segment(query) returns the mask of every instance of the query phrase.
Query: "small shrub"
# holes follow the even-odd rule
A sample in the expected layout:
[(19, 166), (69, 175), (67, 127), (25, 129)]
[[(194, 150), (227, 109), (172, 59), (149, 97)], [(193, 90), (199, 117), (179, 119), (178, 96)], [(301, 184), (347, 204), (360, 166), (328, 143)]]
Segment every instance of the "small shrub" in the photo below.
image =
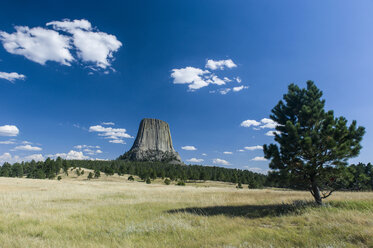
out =
[(243, 187), (240, 181), (236, 187), (238, 189), (242, 189)]
[(129, 181), (134, 181), (134, 178), (131, 174), (128, 178)]
[(181, 186), (185, 186), (185, 182), (181, 180), (182, 181), (178, 181), (176, 185)]
[(101, 175), (99, 170), (95, 170), (94, 173), (94, 178), (96, 178), (96, 179), (100, 177)]
[(166, 185), (170, 185), (171, 181), (170, 179), (166, 178), (164, 181), (164, 182)]
[(59, 181), (63, 178), (60, 176), (58, 176), (57, 179)]
[(147, 178), (146, 181), (147, 184), (151, 184), (151, 182), (150, 178)]
[(84, 170), (82, 170), (81, 173), (81, 175), (84, 175)]

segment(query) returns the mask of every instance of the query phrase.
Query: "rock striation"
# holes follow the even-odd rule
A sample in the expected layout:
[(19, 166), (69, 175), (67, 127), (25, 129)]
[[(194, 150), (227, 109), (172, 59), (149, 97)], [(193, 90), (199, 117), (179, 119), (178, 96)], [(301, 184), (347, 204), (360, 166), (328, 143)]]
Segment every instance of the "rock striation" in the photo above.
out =
[(132, 161), (157, 161), (168, 162), (178, 164), (182, 164), (181, 158), (178, 153), (174, 150), (171, 137), (169, 125), (165, 122), (161, 120), (145, 118), (141, 121), (137, 135), (136, 139), (131, 149), (119, 158), (120, 159)]

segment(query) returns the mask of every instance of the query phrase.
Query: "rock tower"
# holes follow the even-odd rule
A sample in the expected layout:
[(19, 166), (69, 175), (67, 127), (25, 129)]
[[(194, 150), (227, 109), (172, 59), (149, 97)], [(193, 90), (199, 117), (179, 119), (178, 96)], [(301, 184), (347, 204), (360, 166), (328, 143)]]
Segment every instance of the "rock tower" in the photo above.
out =
[(131, 149), (119, 158), (120, 159), (132, 161), (158, 161), (174, 163), (178, 164), (182, 164), (181, 158), (177, 152), (173, 148), (171, 136), (169, 127), (168, 123), (161, 120), (145, 118), (141, 121), (137, 135), (136, 139)]

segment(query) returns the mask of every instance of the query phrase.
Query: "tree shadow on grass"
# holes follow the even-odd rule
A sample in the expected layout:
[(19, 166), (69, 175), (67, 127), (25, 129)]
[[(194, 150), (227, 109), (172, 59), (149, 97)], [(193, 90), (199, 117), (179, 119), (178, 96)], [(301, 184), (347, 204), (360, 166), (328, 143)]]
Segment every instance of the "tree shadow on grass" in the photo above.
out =
[(281, 203), (283, 204), (261, 205), (252, 205), (230, 206), (222, 206), (200, 207), (195, 207), (179, 209), (175, 209), (167, 211), (167, 213), (188, 213), (203, 216), (213, 216), (222, 215), (230, 217), (243, 217), (253, 219), (257, 218), (270, 217), (282, 216), (287, 215), (295, 215), (302, 214), (306, 208), (312, 207), (316, 207), (315, 202), (301, 201), (295, 201), (289, 204)]

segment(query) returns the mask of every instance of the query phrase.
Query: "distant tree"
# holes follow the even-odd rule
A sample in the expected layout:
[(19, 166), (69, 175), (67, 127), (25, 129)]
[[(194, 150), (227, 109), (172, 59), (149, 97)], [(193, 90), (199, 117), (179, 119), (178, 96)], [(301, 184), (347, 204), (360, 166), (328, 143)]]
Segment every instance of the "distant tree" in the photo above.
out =
[(94, 178), (96, 178), (96, 179), (100, 177), (101, 175), (100, 171), (98, 170), (94, 170)]
[(59, 181), (63, 178), (60, 176), (58, 176), (57, 179)]
[(347, 160), (358, 155), (361, 148), (360, 143), (365, 132), (364, 127), (357, 127), (356, 121), (352, 121), (351, 125), (347, 127), (347, 120), (343, 117), (339, 117), (335, 118), (333, 111), (324, 111), (325, 101), (321, 99), (322, 93), (315, 85), (312, 81), (307, 81), (307, 89), (301, 89), (294, 84), (289, 85), (288, 89), (288, 93), (284, 95), (284, 101), (281, 100), (273, 109), (270, 118), (278, 124), (276, 127), (275, 140), (278, 144), (264, 145), (263, 149), (267, 159), (271, 159), (270, 168), (287, 173), (291, 176), (292, 183), (300, 184), (305, 188), (309, 189), (317, 204), (322, 204), (322, 199), (326, 198), (331, 195), (334, 190), (338, 188), (341, 168), (345, 165)]
[(236, 188), (241, 189), (244, 187), (242, 186), (241, 182), (238, 182), (237, 186), (236, 187)]
[(164, 182), (166, 185), (170, 185), (171, 181), (170, 179), (166, 178), (164, 181)]
[(77, 176), (79, 177), (81, 174), (80, 170), (78, 169), (75, 171)]
[(134, 181), (134, 178), (131, 174), (128, 178), (129, 181)]
[(148, 178), (145, 180), (146, 184), (151, 184), (151, 182), (150, 178)]
[(84, 175), (85, 171), (83, 169), (81, 172), (81, 175)]
[(88, 180), (91, 180), (93, 178), (94, 174), (91, 172), (90, 171), (87, 177)]

